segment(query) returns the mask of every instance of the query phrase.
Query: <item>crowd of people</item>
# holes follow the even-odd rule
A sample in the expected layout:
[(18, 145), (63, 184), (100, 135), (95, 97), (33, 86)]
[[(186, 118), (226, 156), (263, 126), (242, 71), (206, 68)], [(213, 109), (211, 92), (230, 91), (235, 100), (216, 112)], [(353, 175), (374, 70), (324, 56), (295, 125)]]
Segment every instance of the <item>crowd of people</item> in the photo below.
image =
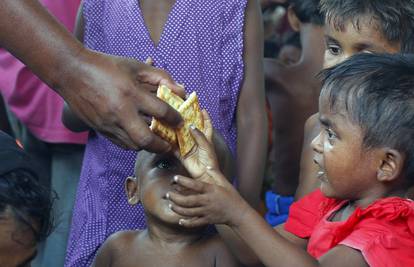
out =
[[(19, 1), (5, 0), (0, 3), (0, 205), (0, 267), (166, 266), (414, 266), (414, 71), (414, 1), (348, 0), (42, 0)], [(190, 131), (197, 144), (187, 157), (177, 156), (176, 147), (148, 129), (148, 118), (154, 117), (175, 128), (183, 127), (183, 120), (178, 112), (155, 95), (158, 85), (165, 85), (182, 98), (194, 91), (198, 94), (205, 126), (202, 131), (191, 126)]]

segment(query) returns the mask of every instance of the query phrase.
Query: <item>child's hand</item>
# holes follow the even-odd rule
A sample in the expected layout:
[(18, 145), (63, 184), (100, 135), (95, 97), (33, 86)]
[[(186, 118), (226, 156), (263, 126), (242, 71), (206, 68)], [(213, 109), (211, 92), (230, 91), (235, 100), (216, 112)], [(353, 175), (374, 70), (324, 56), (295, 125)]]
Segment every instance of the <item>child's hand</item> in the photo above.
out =
[(181, 157), (178, 150), (174, 153), (180, 160), (191, 176), (192, 177), (197, 180), (209, 183), (214, 183), (206, 173), (207, 167), (212, 168), (218, 169), (219, 167), (213, 145), (212, 146), (213, 130), (211, 120), (208, 114), (205, 110), (202, 110), (203, 117), (204, 121), (204, 131), (202, 132), (197, 129), (190, 129), (192, 135), (195, 140), (196, 144), (191, 152), (185, 157)]
[(196, 227), (203, 226), (207, 224), (226, 224), (232, 226), (237, 226), (249, 206), (242, 198), (234, 188), (221, 173), (216, 170), (209, 169), (205, 172), (211, 177), (215, 184), (206, 183), (182, 176), (176, 176), (174, 179), (176, 183), (183, 187), (191, 190), (196, 193), (189, 195), (182, 195), (176, 192), (168, 192), (167, 197), (171, 202), (170, 208), (175, 212), (185, 218), (179, 220), (179, 224), (186, 227)]

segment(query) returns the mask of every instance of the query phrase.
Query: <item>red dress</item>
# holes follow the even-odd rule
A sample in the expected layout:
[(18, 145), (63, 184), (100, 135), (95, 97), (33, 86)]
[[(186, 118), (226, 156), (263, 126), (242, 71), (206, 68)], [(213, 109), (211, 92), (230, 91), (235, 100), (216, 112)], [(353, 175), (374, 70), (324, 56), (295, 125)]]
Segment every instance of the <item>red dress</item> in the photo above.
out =
[(320, 257), (337, 245), (344, 245), (359, 250), (368, 264), (374, 267), (383, 266), (392, 267), (414, 266), (414, 201), (396, 197), (391, 197), (377, 200), (365, 209), (357, 208), (346, 221), (333, 222), (328, 219), (344, 205), (348, 202), (325, 197), (320, 190), (316, 190), (291, 206), (288, 220), (285, 225), (285, 229), (299, 237), (309, 239), (307, 250), (309, 254), (316, 258)]

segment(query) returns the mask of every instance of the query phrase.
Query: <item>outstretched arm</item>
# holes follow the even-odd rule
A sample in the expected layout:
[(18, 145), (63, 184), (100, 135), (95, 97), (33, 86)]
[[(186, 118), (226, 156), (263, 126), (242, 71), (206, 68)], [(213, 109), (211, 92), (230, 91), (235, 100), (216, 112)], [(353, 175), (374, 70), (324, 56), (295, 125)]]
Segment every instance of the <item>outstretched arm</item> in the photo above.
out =
[(180, 95), (184, 94), (183, 89), (177, 85), (167, 73), (135, 60), (101, 54), (87, 49), (78, 41), (62, 26), (35, 0), (18, 1), (14, 0), (1, 0), (0, 5), (0, 45), (8, 50), (23, 62), (47, 84), (63, 97), (77, 116), (90, 126), (108, 137), (114, 142), (124, 147), (135, 149), (143, 148), (156, 152), (162, 152), (170, 149), (170, 145), (150, 131), (142, 117), (142, 113), (159, 118), (173, 126), (179, 125), (182, 121), (180, 115), (168, 105), (155, 97), (152, 93), (160, 83), (165, 84)]
[[(232, 229), (236, 235), (242, 239), (250, 248), (262, 263), (267, 266), (367, 266), (361, 252), (345, 246), (339, 245), (333, 248), (318, 260), (309, 255), (304, 249), (308, 241), (296, 237), (280, 229), (274, 230), (267, 223), (239, 194), (215, 166), (204, 169), (208, 178), (208, 183), (181, 176), (174, 177), (175, 182), (195, 193), (191, 195), (182, 195), (176, 192), (169, 192), (167, 196), (172, 202), (171, 209), (185, 218), (179, 220), (180, 225), (188, 227), (195, 227), (207, 224), (213, 224), (226, 225)], [(191, 131), (197, 143), (203, 147), (207, 155), (215, 156), (213, 151), (207, 140), (202, 133), (196, 129)]]

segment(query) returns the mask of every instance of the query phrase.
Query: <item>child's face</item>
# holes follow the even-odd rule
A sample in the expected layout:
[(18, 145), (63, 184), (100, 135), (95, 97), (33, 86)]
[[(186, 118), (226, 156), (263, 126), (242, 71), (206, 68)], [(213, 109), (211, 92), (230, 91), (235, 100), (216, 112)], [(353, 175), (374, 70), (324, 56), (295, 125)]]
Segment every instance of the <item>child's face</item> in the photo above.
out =
[(325, 35), (326, 47), (324, 63), (325, 68), (331, 67), (340, 63), (355, 54), (363, 52), (374, 53), (398, 53), (400, 50), (400, 43), (389, 43), (380, 31), (376, 21), (368, 18), (360, 18), (360, 29), (358, 30), (350, 21), (346, 23), (342, 31), (337, 30), (332, 23), (327, 23), (325, 29)]
[(190, 176), (178, 159), (171, 153), (161, 154), (149, 153), (143, 151), (138, 158), (141, 162), (136, 170), (138, 187), (139, 198), (145, 210), (148, 217), (154, 217), (166, 223), (177, 224), (180, 217), (169, 208), (169, 200), (166, 199), (166, 193), (175, 190), (185, 194), (189, 192), (183, 192), (183, 189), (173, 182), (173, 177), (176, 175)]
[(30, 263), (36, 254), (36, 243), (34, 237), (33, 231), (30, 227), (22, 226), (7, 210), (5, 216), (0, 219), (0, 266), (5, 267), (26, 267), (30, 266)]
[(321, 191), (327, 196), (342, 199), (361, 199), (373, 186), (376, 181), (377, 168), (373, 150), (363, 150), (363, 138), (362, 131), (360, 127), (350, 122), (346, 114), (335, 112), (330, 109), (327, 96), (321, 94), (319, 108), (320, 121), (322, 125), (321, 131), (317, 137), (312, 141), (312, 145), (314, 152), (314, 161), (319, 167), (318, 178), (321, 182)]

